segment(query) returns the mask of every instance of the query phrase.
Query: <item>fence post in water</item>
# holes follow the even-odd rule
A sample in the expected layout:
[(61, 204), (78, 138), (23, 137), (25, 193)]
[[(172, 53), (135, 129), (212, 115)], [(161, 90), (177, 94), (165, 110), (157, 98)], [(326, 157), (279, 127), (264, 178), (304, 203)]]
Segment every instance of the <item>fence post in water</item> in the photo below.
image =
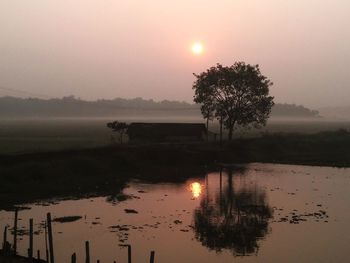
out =
[(71, 263), (76, 263), (76, 253), (73, 253), (71, 257)]
[(86, 261), (84, 262), (89, 263), (90, 263), (90, 254), (89, 245), (89, 241), (86, 241), (85, 243), (86, 257)]
[(18, 254), (17, 253), (17, 230), (18, 214), (18, 208), (16, 208), (15, 211), (14, 227), (14, 236), (13, 251), (14, 255)]
[(131, 263), (132, 262), (131, 249), (131, 245), (128, 245), (128, 263)]
[(44, 227), (45, 231), (45, 246), (46, 252), (45, 250), (46, 254), (46, 262), (49, 263), (49, 257), (48, 248), (47, 235), (48, 237), (47, 228), (47, 222), (45, 222), (45, 229)]
[(150, 263), (154, 263), (155, 253), (155, 251), (151, 251), (150, 259)]
[(47, 221), (48, 233), (48, 237), (49, 245), (50, 263), (54, 263), (54, 256), (53, 239), (52, 229), (51, 220), (51, 214), (49, 213), (47, 213)]
[(33, 219), (30, 219), (29, 222), (29, 254), (28, 256), (30, 261), (32, 262), (33, 258)]

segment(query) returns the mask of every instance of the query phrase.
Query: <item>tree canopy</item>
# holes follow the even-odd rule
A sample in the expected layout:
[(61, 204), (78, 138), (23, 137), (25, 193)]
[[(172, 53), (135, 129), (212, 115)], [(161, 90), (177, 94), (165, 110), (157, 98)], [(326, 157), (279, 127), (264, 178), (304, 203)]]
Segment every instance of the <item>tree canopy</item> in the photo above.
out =
[(262, 75), (258, 65), (253, 66), (242, 62), (237, 62), (230, 66), (223, 66), (220, 64), (210, 68), (206, 71), (199, 74), (194, 74), (197, 79), (193, 84), (193, 88), (195, 92), (194, 98), (194, 102), (201, 104), (201, 110), (204, 118), (208, 119), (214, 116), (222, 121), (223, 124), (229, 132), (229, 138), (231, 141), (234, 128), (237, 125), (246, 127), (253, 126), (258, 128), (265, 125), (274, 104), (272, 96), (269, 96), (269, 88), (273, 83), (266, 77)]
[(115, 132), (118, 132), (120, 135), (120, 143), (123, 143), (123, 135), (126, 133), (129, 126), (128, 124), (124, 122), (114, 121), (115, 122), (111, 122), (107, 123), (107, 127), (111, 129)]

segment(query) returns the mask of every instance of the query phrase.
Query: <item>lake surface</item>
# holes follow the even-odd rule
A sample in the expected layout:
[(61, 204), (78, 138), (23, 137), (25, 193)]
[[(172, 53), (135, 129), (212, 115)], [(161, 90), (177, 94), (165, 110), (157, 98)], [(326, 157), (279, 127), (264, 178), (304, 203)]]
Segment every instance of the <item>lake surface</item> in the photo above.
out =
[[(237, 168), (209, 173), (200, 178), (191, 178), (187, 182), (178, 184), (170, 183), (149, 184), (133, 181), (123, 192), (130, 197), (124, 201), (118, 201), (124, 196), (112, 197), (102, 197), (52, 202), (48, 201), (27, 205), (28, 209), (19, 211), (19, 226), (23, 233), (18, 244), (20, 254), (25, 255), (28, 247), (28, 235), (26, 235), (30, 218), (34, 219), (34, 230), (38, 232), (34, 237), (34, 250), (40, 249), (43, 256), (45, 249), (45, 239), (43, 223), (48, 211), (54, 218), (66, 216), (82, 216), (78, 221), (63, 223), (53, 222), (55, 255), (56, 262), (70, 262), (71, 253), (77, 252), (78, 262), (84, 262), (85, 241), (89, 239), (92, 263), (98, 259), (102, 262), (127, 262), (127, 250), (123, 245), (131, 243), (133, 262), (149, 262), (149, 252), (154, 249), (156, 262), (269, 262), (348, 262), (350, 258), (350, 169), (345, 169), (288, 165), (250, 164)], [(0, 230), (3, 231), (5, 225), (13, 226), (14, 212), (0, 211)]]

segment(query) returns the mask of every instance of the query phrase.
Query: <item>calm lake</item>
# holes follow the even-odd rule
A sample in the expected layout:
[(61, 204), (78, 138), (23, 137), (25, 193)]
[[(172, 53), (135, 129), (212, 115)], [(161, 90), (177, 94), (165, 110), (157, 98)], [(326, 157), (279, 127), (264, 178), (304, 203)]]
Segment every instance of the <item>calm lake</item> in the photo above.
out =
[[(68, 216), (82, 216), (74, 222), (53, 222), (55, 255), (56, 262), (70, 262), (71, 253), (77, 252), (78, 262), (84, 262), (85, 241), (90, 241), (91, 258), (93, 263), (98, 259), (102, 262), (127, 262), (127, 250), (123, 245), (132, 244), (132, 262), (149, 262), (149, 252), (155, 250), (155, 261), (168, 263), (185, 262), (350, 262), (350, 169), (344, 169), (288, 165), (250, 164), (246, 166), (209, 173), (200, 178), (192, 178), (182, 184), (166, 183), (150, 184), (134, 181), (123, 191), (129, 198), (120, 202), (121, 197), (100, 197), (76, 200), (46, 201), (26, 206), (31, 209), (20, 210), (19, 214), (20, 240), (18, 246), (20, 255), (25, 255), (28, 247), (28, 231), (29, 218), (34, 218), (34, 249), (41, 249), (41, 255), (45, 255), (45, 239), (43, 223), (47, 212), (51, 212), (53, 218)], [(0, 227), (1, 233), (5, 226), (13, 226), (14, 212), (0, 211)], [(12, 243), (12, 236), (7, 237)]]

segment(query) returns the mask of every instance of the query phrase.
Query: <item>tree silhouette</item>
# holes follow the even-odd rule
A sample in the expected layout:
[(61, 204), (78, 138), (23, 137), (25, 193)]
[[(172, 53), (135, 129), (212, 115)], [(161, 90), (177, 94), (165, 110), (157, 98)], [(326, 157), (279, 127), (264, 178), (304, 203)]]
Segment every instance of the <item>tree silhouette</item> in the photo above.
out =
[[(194, 74), (197, 79), (192, 86), (195, 91), (194, 102), (202, 104), (202, 109), (211, 109), (211, 111), (218, 119), (222, 120), (223, 125), (230, 131), (228, 137), (231, 141), (235, 126), (239, 125), (244, 127), (253, 126), (257, 128), (265, 125), (271, 111), (272, 106), (274, 105), (272, 96), (269, 96), (269, 88), (273, 83), (261, 74), (258, 64), (254, 66), (241, 62), (237, 62), (229, 67), (225, 67), (219, 64), (198, 75)], [(203, 116), (208, 119), (206, 112), (202, 110)]]
[(205, 246), (211, 249), (218, 251), (225, 249), (231, 250), (234, 255), (245, 255), (253, 253), (258, 250), (258, 240), (264, 237), (268, 232), (268, 221), (272, 216), (272, 211), (266, 202), (265, 192), (260, 189), (254, 188), (245, 188), (235, 191), (232, 178), (232, 172), (228, 173), (228, 181), (223, 190), (220, 186), (220, 190), (213, 202), (208, 196), (203, 196), (199, 208), (195, 210), (194, 219), (194, 227), (197, 239)]
[(205, 119), (206, 119), (207, 139), (208, 141), (209, 127), (209, 120), (213, 120), (213, 119), (215, 116), (215, 109), (211, 103), (203, 103), (200, 108), (202, 114)]
[(121, 122), (116, 121), (108, 123), (107, 122), (107, 127), (111, 129), (115, 132), (118, 132), (120, 135), (120, 142), (122, 145), (123, 141), (123, 135), (126, 133), (129, 126), (129, 125), (124, 122)]

